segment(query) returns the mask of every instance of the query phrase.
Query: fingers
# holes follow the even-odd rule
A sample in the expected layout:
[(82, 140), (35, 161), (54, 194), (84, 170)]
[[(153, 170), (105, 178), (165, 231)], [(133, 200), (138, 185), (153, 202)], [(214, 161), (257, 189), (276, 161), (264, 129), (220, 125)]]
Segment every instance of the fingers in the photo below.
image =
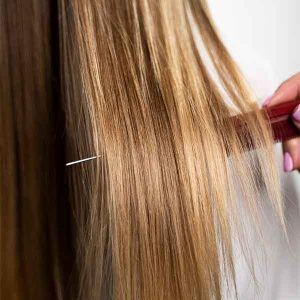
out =
[[(300, 73), (298, 73), (293, 76), (281, 84), (274, 94), (266, 99), (262, 105), (267, 107), (277, 105), (286, 102), (292, 101), (300, 98)], [(289, 172), (296, 169), (300, 169), (300, 138), (295, 138), (284, 143), (283, 146), (284, 155), (283, 160), (284, 171)], [(293, 120), (295, 125), (300, 129), (300, 105), (298, 105), (294, 111), (292, 115)]]
[(283, 167), (285, 172), (290, 172), (297, 169), (300, 169), (300, 138), (295, 138), (284, 143), (283, 146), (284, 155), (283, 160)]
[[(294, 110), (292, 115), (293, 121), (296, 126), (300, 131), (300, 105), (298, 105)], [(300, 152), (300, 149), (299, 150)]]
[(293, 76), (281, 84), (279, 87), (272, 96), (269, 97), (264, 101), (263, 106), (271, 106), (276, 105), (281, 103), (295, 100), (299, 98), (300, 98), (300, 73), (298, 73)]
[[(296, 138), (283, 143), (284, 159), (283, 157), (284, 162), (283, 164), (285, 172), (289, 172), (296, 169), (300, 169), (300, 138)], [(299, 129), (300, 131), (300, 105), (297, 106), (292, 115), (294, 123)]]

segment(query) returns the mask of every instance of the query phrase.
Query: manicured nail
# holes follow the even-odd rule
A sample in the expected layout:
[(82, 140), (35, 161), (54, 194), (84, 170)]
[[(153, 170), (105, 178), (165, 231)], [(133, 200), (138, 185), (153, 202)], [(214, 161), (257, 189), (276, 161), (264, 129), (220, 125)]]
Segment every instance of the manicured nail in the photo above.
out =
[(289, 172), (293, 170), (293, 161), (292, 157), (289, 152), (285, 152), (284, 155), (284, 170), (285, 172)]
[(271, 101), (271, 100), (273, 97), (273, 95), (272, 95), (268, 97), (263, 101), (262, 106), (264, 107), (268, 105)]
[(300, 105), (298, 105), (294, 111), (292, 117), (293, 115), (293, 119), (298, 122), (300, 122)]

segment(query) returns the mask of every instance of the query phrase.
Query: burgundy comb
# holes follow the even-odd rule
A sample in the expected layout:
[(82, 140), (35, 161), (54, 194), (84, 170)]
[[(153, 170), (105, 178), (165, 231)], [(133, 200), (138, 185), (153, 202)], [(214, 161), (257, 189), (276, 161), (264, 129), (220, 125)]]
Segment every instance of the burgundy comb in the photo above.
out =
[(300, 104), (300, 100), (296, 100), (294, 101), (286, 102), (272, 107), (268, 107), (264, 108), (265, 114), (271, 125), (273, 133), (273, 137), (275, 142), (282, 142), (300, 136), (300, 131), (294, 124), (292, 120), (292, 114), (296, 107)]
[[(296, 137), (300, 137), (300, 131), (294, 124), (292, 118), (292, 114), (296, 107), (300, 104), (300, 100), (296, 100), (294, 101), (286, 102), (275, 106), (262, 108), (262, 111), (265, 116), (266, 120), (270, 123), (272, 131), (274, 142), (283, 142)], [(251, 149), (255, 148), (254, 144), (248, 129), (247, 123), (244, 118), (239, 115), (230, 117), (230, 122), (234, 123), (235, 130), (237, 131), (239, 139), (246, 148)], [(247, 115), (251, 118), (252, 113), (250, 111)], [(255, 117), (255, 115), (252, 116)]]

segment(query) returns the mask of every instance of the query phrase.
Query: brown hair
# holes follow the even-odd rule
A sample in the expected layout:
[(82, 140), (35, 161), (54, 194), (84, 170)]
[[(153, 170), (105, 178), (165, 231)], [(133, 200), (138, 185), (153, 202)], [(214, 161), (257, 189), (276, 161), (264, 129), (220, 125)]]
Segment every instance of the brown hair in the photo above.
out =
[[(239, 207), (244, 205), (255, 225), (260, 216), (260, 190), (265, 189), (282, 223), (282, 210), (270, 131), (242, 77), (214, 29), (204, 0), (59, 0), (58, 10), (50, 6), (50, 1), (32, 0), (23, 5), (15, 0), (1, 5), (1, 57), (9, 57), (1, 71), (1, 89), (5, 119), (1, 124), (6, 145), (1, 147), (6, 156), (6, 176), (1, 176), (3, 187), (1, 203), (1, 247), (2, 295), (10, 295), (17, 289), (15, 299), (24, 298), (107, 299), (220, 299), (226, 289), (235, 289), (235, 276), (232, 248), (233, 228), (238, 231), (238, 238), (243, 248), (248, 246)], [(228, 117), (239, 112), (250, 130), (241, 140)], [(98, 154), (98, 159), (63, 169), (64, 160), (75, 160)], [(63, 139), (64, 122), (56, 116), (66, 117), (66, 146)], [(258, 151), (245, 152), (251, 142)], [(68, 179), (68, 192), (64, 186), (66, 171)], [(59, 31), (59, 50), (55, 41)], [(223, 100), (227, 97), (231, 99), (230, 105)], [(245, 113), (254, 111), (251, 118)], [(73, 258), (73, 244), (77, 252)], [(57, 91), (58, 79), (62, 84)], [(52, 18), (56, 26), (51, 26)]]
[(65, 148), (62, 130), (64, 122), (59, 96), (59, 70), (57, 36), (56, 28), (57, 8), (47, 0), (36, 0), (14, 1), (0, 1), (0, 58), (1, 62), (0, 77), (0, 96), (1, 160), (0, 181), (1, 255), (0, 259), (1, 278), (0, 299), (50, 299), (59, 298), (59, 293), (64, 293), (65, 297), (70, 299), (64, 289), (67, 288), (73, 262), (73, 247), (71, 242), (69, 221), (71, 214), (64, 178)]

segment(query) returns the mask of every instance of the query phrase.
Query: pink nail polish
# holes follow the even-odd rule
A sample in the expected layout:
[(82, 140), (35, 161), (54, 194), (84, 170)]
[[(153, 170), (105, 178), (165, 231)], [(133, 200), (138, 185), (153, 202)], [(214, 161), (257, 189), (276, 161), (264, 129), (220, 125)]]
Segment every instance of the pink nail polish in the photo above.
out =
[(270, 103), (273, 96), (274, 95), (272, 95), (268, 97), (263, 101), (262, 106), (264, 107), (268, 105)]
[(293, 119), (298, 122), (300, 122), (300, 105), (298, 105), (294, 111), (292, 117), (293, 115)]
[(293, 170), (293, 161), (292, 157), (289, 152), (285, 152), (284, 155), (284, 170), (285, 172), (289, 172)]

